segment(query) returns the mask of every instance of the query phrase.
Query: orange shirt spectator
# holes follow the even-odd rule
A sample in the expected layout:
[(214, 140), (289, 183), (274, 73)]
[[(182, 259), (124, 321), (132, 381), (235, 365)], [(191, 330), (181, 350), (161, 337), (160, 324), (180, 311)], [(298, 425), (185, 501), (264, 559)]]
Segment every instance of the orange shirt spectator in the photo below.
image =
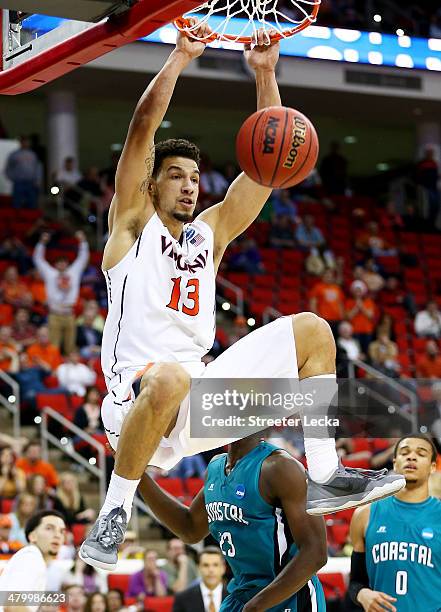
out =
[(421, 378), (432, 378), (441, 379), (441, 357), (437, 343), (433, 340), (429, 340), (426, 345), (426, 354), (416, 360), (417, 375)]
[(2, 283), (1, 284), (1, 288), (4, 301), (14, 306), (28, 305), (32, 301), (32, 297), (25, 283), (20, 280), (16, 266), (10, 266), (5, 271)]
[(58, 348), (49, 342), (49, 335), (47, 326), (43, 326), (37, 330), (37, 342), (30, 345), (27, 351), (28, 356), (32, 364), (54, 371), (62, 362), (61, 354)]
[(11, 336), (12, 331), (10, 326), (2, 326), (0, 329), (0, 370), (12, 373), (17, 372), (19, 367), (17, 346)]
[(334, 276), (332, 270), (327, 270), (322, 277), (322, 281), (315, 285), (310, 292), (310, 296), (311, 310), (328, 321), (334, 322), (341, 321), (344, 317), (344, 311), (343, 307), (344, 301), (344, 294), (340, 287), (334, 281)]
[(39, 474), (44, 477), (48, 488), (55, 488), (58, 484), (58, 475), (54, 467), (49, 463), (41, 459), (41, 444), (37, 441), (30, 441), (24, 449), (24, 456), (16, 461), (16, 466), (24, 472), (28, 476), (32, 474)]
[(2, 303), (1, 305), (0, 303), (0, 325), (9, 325), (12, 323), (13, 319), (13, 309), (11, 305)]
[(374, 302), (370, 297), (365, 297), (367, 292), (367, 287), (362, 281), (356, 280), (351, 285), (352, 298), (347, 299), (345, 303), (346, 317), (350, 322), (353, 328), (354, 334), (372, 334), (375, 327), (376, 307)]
[(12, 521), (8, 514), (0, 514), (0, 560), (7, 560), (21, 548), (23, 547), (23, 544), (17, 541), (13, 541), (9, 540), (9, 536), (12, 526)]
[(35, 302), (41, 304), (46, 304), (47, 301), (46, 290), (44, 282), (41, 278), (37, 270), (33, 270), (31, 274), (31, 279), (29, 283), (29, 289)]

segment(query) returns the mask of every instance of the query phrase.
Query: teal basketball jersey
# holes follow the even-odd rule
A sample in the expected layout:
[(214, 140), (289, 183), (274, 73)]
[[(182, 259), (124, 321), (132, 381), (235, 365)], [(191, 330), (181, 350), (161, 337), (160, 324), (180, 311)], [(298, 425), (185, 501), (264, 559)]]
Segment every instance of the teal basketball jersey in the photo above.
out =
[(393, 497), (371, 504), (370, 516), (365, 538), (366, 544), (366, 563), (371, 589), (382, 591), (398, 599), (393, 604), (399, 612), (441, 612), (441, 501), (432, 497), (421, 503), (407, 503)]
[[(268, 585), (295, 555), (297, 551), (283, 509), (273, 507), (262, 498), (259, 489), (260, 472), (263, 461), (278, 448), (263, 441), (239, 461), (228, 475), (224, 474), (228, 455), (224, 454), (213, 459), (208, 466), (204, 489), (205, 502), (210, 532), (218, 543), (233, 573), (233, 577), (228, 587), (229, 596), (220, 610), (238, 610), (258, 592)], [(318, 578), (314, 575), (301, 590), (288, 600), (271, 609), (271, 612), (321, 612), (326, 610), (324, 594)]]

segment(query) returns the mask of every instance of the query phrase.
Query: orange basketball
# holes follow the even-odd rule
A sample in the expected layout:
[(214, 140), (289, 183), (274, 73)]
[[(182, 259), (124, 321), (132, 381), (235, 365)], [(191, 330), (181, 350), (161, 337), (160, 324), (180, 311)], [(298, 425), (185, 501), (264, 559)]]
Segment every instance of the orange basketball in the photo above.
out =
[(314, 127), (307, 117), (295, 109), (284, 107), (275, 106), (263, 109), (250, 116), (242, 125), (236, 138), (236, 153), (238, 162), (243, 171), (253, 180), (262, 185), (274, 188), (286, 188), (294, 186), (304, 180), (309, 174), (316, 164), (319, 149), (318, 138)]

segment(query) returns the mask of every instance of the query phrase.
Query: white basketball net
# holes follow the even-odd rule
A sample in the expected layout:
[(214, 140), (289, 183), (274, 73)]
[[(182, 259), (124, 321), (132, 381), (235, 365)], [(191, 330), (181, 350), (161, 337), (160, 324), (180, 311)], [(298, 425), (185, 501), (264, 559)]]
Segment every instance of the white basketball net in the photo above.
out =
[[(206, 2), (184, 15), (184, 20), (190, 17), (198, 17), (199, 23), (193, 26), (176, 23), (178, 28), (198, 40), (203, 40), (196, 35), (195, 31), (201, 24), (209, 24), (217, 38), (236, 42), (245, 37), (254, 39), (258, 30), (263, 29), (270, 40), (276, 36), (268, 34), (268, 30), (277, 30), (276, 38), (286, 38), (307, 27), (316, 21), (316, 16), (321, 0), (207, 0)], [(243, 27), (239, 33), (229, 31), (229, 25), (232, 18), (248, 18), (248, 22)], [(220, 22), (214, 26), (211, 18), (216, 16), (220, 17)]]

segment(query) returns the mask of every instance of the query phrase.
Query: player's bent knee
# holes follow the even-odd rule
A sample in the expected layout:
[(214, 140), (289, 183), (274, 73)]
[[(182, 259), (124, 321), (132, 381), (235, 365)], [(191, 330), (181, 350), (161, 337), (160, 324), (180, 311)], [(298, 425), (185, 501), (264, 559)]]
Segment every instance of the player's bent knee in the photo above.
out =
[(330, 327), (326, 320), (311, 312), (304, 312), (292, 316), (293, 327), (299, 368), (308, 361), (315, 360), (319, 362), (325, 361), (331, 363), (335, 362), (335, 341)]
[(178, 406), (190, 390), (191, 376), (178, 364), (159, 363), (155, 365), (147, 372), (143, 376), (141, 382), (141, 396), (147, 399), (150, 407), (166, 410), (168, 406)]

